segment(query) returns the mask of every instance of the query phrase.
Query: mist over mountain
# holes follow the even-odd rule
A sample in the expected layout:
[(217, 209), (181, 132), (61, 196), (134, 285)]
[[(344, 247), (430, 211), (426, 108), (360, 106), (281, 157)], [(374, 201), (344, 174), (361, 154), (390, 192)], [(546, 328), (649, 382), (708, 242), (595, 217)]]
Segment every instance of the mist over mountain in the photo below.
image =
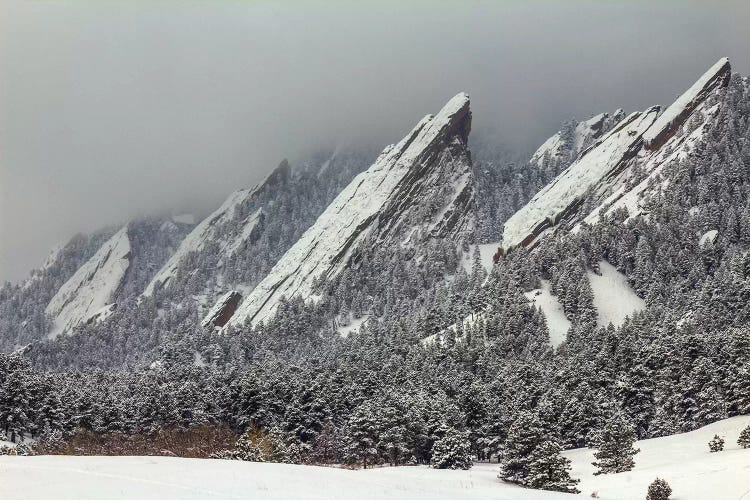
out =
[(750, 67), (747, 51), (748, 6), (742, 1), (711, 2), (685, 1), (606, 3), (590, 1), (566, 2), (364, 2), (221, 3), (171, 2), (125, 4), (82, 2), (67, 5), (11, 0), (0, 6), (3, 82), (0, 109), (0, 280), (19, 281), (42, 262), (49, 249), (77, 232), (123, 222), (132, 216), (173, 212), (209, 213), (231, 190), (258, 182), (284, 158), (294, 162), (338, 145), (361, 144), (378, 150), (403, 136), (415, 118), (440, 107), (452, 95), (466, 90), (475, 104), (473, 141), (488, 139), (524, 158), (571, 117), (581, 120), (607, 109), (643, 109), (654, 104), (668, 104), (687, 81), (724, 54), (731, 57), (736, 71), (747, 72)]

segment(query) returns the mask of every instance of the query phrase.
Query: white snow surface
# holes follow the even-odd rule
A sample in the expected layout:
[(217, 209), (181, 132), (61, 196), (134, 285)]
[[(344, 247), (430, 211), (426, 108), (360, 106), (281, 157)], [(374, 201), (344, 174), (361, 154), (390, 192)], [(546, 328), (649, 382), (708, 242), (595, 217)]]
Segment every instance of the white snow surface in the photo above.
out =
[(364, 322), (365, 323), (369, 318), (369, 316), (365, 315), (359, 318), (353, 318), (349, 320), (349, 324), (344, 326), (337, 326), (337, 331), (340, 336), (345, 338), (354, 331), (358, 331)]
[(730, 71), (729, 59), (725, 57), (718, 61), (705, 73), (687, 90), (680, 96), (662, 113), (652, 127), (644, 133), (643, 137), (646, 144), (648, 145), (657, 139), (662, 132), (672, 127), (676, 121), (686, 113), (692, 112), (692, 109), (702, 102), (703, 94), (714, 86), (718, 84), (719, 78), (722, 73)]
[[(740, 431), (750, 423), (750, 415), (720, 421), (689, 433), (641, 441), (635, 444), (641, 451), (635, 457), (635, 469), (624, 473), (593, 476), (593, 451), (588, 449), (571, 450), (564, 453), (572, 462), (571, 476), (581, 479), (580, 495), (525, 489), (497, 480), (498, 464), (478, 463), (469, 471), (439, 470), (423, 466), (389, 467), (361, 470), (269, 463), (153, 457), (39, 456), (30, 457), (0, 456), (0, 492), (3, 498), (18, 500), (92, 500), (96, 499), (187, 500), (195, 499), (332, 500), (370, 499), (379, 500), (562, 500), (590, 498), (595, 491), (601, 500), (642, 500), (650, 483), (657, 477), (664, 478), (673, 488), (673, 500), (740, 500), (750, 493), (750, 450), (742, 450), (735, 444)], [(724, 436), (726, 443), (724, 451), (710, 454), (707, 444), (715, 433)]]
[(131, 249), (128, 234), (128, 226), (126, 225), (116, 233), (83, 265), (75, 273), (58, 291), (44, 310), (53, 319), (53, 326), (49, 336), (51, 338), (70, 331), (74, 327), (98, 316), (108, 316), (112, 311), (106, 312), (113, 302), (129, 267)]
[(474, 249), (478, 245), (480, 255), (480, 262), (482, 266), (487, 272), (491, 272), (494, 265), (494, 256), (502, 246), (500, 241), (476, 245), (475, 244), (469, 245), (469, 250), (464, 253), (462, 263), (466, 272), (470, 273), (472, 269)]
[(708, 243), (713, 243), (715, 242), (718, 235), (718, 230), (713, 229), (706, 232), (701, 236), (699, 241), (699, 245), (702, 246)]
[(658, 114), (658, 106), (643, 112), (634, 112), (617, 125), (614, 129), (588, 149), (567, 169), (541, 190), (523, 207), (506, 221), (503, 234), (503, 248), (509, 249), (521, 244), (533, 235), (538, 235), (546, 226), (554, 226), (562, 214), (577, 202), (583, 199), (587, 192), (599, 184), (608, 175), (616, 171), (640, 142), (641, 135), (654, 123)]
[(566, 340), (568, 332), (571, 326), (571, 322), (566, 316), (562, 306), (556, 297), (551, 292), (551, 285), (549, 281), (545, 280), (541, 280), (541, 288), (526, 292), (525, 295), (536, 307), (540, 308), (545, 317), (549, 332), (551, 346), (556, 348)]
[(312, 299), (312, 287), (314, 278), (324, 275), (329, 279), (335, 276), (347, 262), (351, 253), (372, 229), (372, 223), (392, 199), (393, 194), (400, 188), (403, 180), (421, 164), (422, 157), (428, 149), (442, 141), (452, 126), (464, 117), (469, 109), (469, 96), (461, 92), (451, 99), (436, 116), (427, 115), (399, 144), (387, 147), (368, 170), (356, 176), (352, 181), (335, 199), (294, 245), (283, 255), (270, 272), (244, 300), (230, 321), (233, 325), (243, 324), (248, 318), (253, 323), (267, 319), (274, 313), (282, 297), (301, 297), (305, 300)]
[(607, 261), (599, 261), (601, 276), (590, 270), (587, 273), (594, 296), (593, 302), (598, 314), (598, 326), (606, 326), (611, 323), (615, 326), (621, 326), (624, 322), (626, 317), (630, 316), (634, 313), (645, 309), (646, 304), (631, 288), (626, 277)]

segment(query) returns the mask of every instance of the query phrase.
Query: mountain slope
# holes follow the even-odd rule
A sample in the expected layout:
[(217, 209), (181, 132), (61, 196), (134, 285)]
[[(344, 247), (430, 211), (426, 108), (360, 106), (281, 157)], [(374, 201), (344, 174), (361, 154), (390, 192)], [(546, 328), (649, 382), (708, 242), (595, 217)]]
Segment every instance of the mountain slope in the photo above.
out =
[(356, 255), (358, 246), (366, 240), (379, 247), (391, 244), (416, 245), (430, 237), (460, 238), (471, 230), (473, 223), (469, 214), (472, 204), (470, 157), (466, 147), (471, 121), (468, 95), (460, 94), (450, 100), (437, 115), (425, 117), (401, 142), (387, 148), (367, 171), (357, 176), (338, 196), (311, 227), (278, 262), (267, 276), (243, 302), (231, 320), (231, 324), (241, 324), (248, 320), (252, 322), (266, 319), (272, 315), (282, 297), (312, 299), (315, 280), (321, 277), (331, 279), (343, 270)]
[(530, 162), (543, 167), (547, 163), (560, 163), (566, 166), (575, 159), (583, 151), (609, 131), (626, 116), (622, 109), (618, 109), (611, 116), (607, 113), (601, 113), (581, 122), (569, 122), (559, 131), (544, 142), (531, 157)]
[(220, 252), (229, 258), (244, 245), (257, 239), (260, 231), (262, 231), (264, 217), (262, 208), (254, 209), (248, 214), (244, 214), (246, 206), (253, 203), (263, 191), (285, 184), (289, 180), (290, 166), (284, 159), (274, 171), (255, 187), (236, 191), (229, 196), (222, 205), (194, 228), (163, 267), (154, 277), (143, 292), (144, 297), (152, 296), (156, 290), (167, 287), (181, 265), (188, 261), (191, 255), (201, 251), (209, 244), (217, 244), (220, 248)]
[(131, 246), (126, 225), (107, 241), (58, 291), (46, 307), (45, 312), (53, 318), (53, 327), (49, 335), (53, 337), (70, 330), (82, 323), (89, 322), (98, 316), (105, 317), (111, 313), (114, 299), (130, 266)]
[(631, 188), (625, 184), (636, 176), (635, 167), (639, 166), (648, 173), (655, 172), (662, 165), (688, 149), (694, 140), (690, 138), (691, 130), (682, 130), (694, 115), (702, 122), (709, 122), (708, 110), (703, 109), (707, 99), (716, 89), (726, 87), (732, 70), (725, 57), (717, 62), (691, 87), (660, 115), (658, 107), (631, 114), (606, 135), (582, 152), (578, 159), (547, 186), (534, 196), (532, 200), (507, 221), (503, 232), (502, 249), (506, 251), (520, 245), (526, 247), (536, 245), (539, 236), (565, 221), (569, 227), (594, 211), (600, 210), (602, 204), (610, 205), (626, 197)]

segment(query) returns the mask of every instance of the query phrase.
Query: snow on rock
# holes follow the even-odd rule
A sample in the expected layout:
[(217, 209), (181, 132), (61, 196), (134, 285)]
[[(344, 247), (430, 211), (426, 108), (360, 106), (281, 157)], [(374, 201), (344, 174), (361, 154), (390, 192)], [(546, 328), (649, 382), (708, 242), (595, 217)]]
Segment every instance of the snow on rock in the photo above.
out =
[[(582, 152), (571, 165), (506, 222), (503, 235), (503, 250), (508, 250), (520, 245), (533, 247), (544, 233), (553, 231), (557, 226), (579, 230), (581, 221), (591, 224), (596, 223), (602, 215), (624, 207), (632, 217), (643, 213), (644, 199), (661, 184), (656, 181), (664, 167), (689, 155), (710, 127), (718, 113), (718, 105), (709, 106), (707, 102), (709, 97), (728, 84), (731, 68), (725, 57), (717, 63), (659, 116), (657, 106), (638, 114), (634, 113), (616, 125), (611, 131)], [(687, 124), (693, 123), (692, 116), (699, 125), (686, 131)]]
[(706, 232), (700, 237), (699, 244), (701, 246), (708, 244), (713, 244), (716, 240), (718, 236), (718, 230), (710, 230)]
[(722, 87), (728, 84), (731, 74), (731, 67), (727, 57), (719, 60), (670, 106), (662, 113), (652, 127), (644, 135), (644, 141), (647, 149), (652, 150), (659, 148), (673, 135), (688, 118), (695, 108), (703, 102), (708, 94), (718, 87)]
[(131, 249), (127, 224), (109, 239), (58, 291), (48, 304), (45, 311), (52, 319), (53, 325), (50, 338), (68, 332), (76, 326), (108, 316), (114, 308), (113, 302), (124, 279), (130, 264)]
[(531, 157), (530, 162), (538, 165), (542, 164), (545, 158), (563, 160), (567, 158), (574, 159), (593, 142), (601, 137), (626, 116), (621, 108), (611, 115), (607, 113), (598, 114), (587, 120), (577, 123), (570, 134), (563, 130), (559, 131), (544, 142)]
[(503, 247), (506, 251), (519, 245), (530, 246), (544, 230), (555, 225), (570, 211), (579, 205), (589, 190), (595, 187), (608, 177), (616, 175), (637, 152), (642, 142), (641, 135), (655, 122), (659, 107), (654, 107), (644, 112), (634, 112), (618, 124), (614, 129), (588, 149), (568, 168), (538, 193), (523, 207), (506, 221), (503, 234)]
[[(750, 450), (740, 449), (736, 443), (739, 432), (750, 423), (750, 416), (740, 416), (720, 421), (692, 432), (636, 442), (635, 447), (641, 450), (635, 457), (635, 468), (629, 472), (593, 476), (593, 450), (577, 449), (563, 452), (572, 462), (571, 476), (580, 479), (580, 495), (520, 488), (499, 480), (497, 463), (477, 463), (469, 470), (441, 470), (423, 466), (382, 467), (361, 470), (288, 464), (178, 458), (157, 456), (139, 457), (75, 456), (0, 456), (0, 486), (4, 498), (19, 500), (76, 500), (88, 498), (159, 500), (237, 499), (292, 500), (346, 500), (364, 498), (376, 500), (565, 500), (596, 497), (602, 500), (644, 500), (648, 486), (658, 475), (671, 485), (674, 500), (739, 499), (745, 497), (748, 490), (747, 472), (750, 468)], [(725, 436), (725, 450), (719, 453), (710, 453), (707, 444), (714, 434)]]
[(235, 312), (242, 298), (242, 294), (234, 289), (222, 295), (211, 308), (202, 321), (202, 327), (223, 327)]
[(181, 265), (191, 254), (202, 251), (209, 242), (217, 242), (224, 256), (229, 257), (248, 242), (252, 242), (257, 236), (262, 227), (263, 216), (262, 209), (257, 210), (239, 222), (242, 229), (238, 231), (221, 231), (224, 227), (234, 221), (243, 204), (250, 203), (265, 189), (286, 182), (290, 174), (290, 168), (288, 163), (285, 159), (266, 179), (251, 189), (244, 189), (236, 191), (229, 196), (220, 207), (197, 225), (184, 239), (176, 251), (156, 274), (147, 286), (142, 295), (146, 297), (153, 295), (156, 290), (166, 287)]
[(241, 324), (247, 320), (255, 322), (269, 318), (275, 311), (282, 297), (300, 297), (306, 300), (313, 298), (313, 281), (318, 277), (332, 278), (348, 265), (357, 254), (358, 247), (367, 237), (372, 244), (383, 246), (399, 244), (416, 246), (429, 237), (461, 238), (474, 226), (471, 211), (473, 201), (470, 159), (466, 144), (470, 130), (471, 116), (468, 95), (462, 93), (451, 99), (437, 115), (426, 117), (398, 144), (387, 147), (368, 170), (356, 176), (294, 245), (284, 255), (241, 305), (229, 324)]
[(634, 313), (645, 309), (646, 304), (631, 288), (626, 277), (607, 261), (599, 261), (600, 275), (590, 270), (587, 273), (594, 296), (593, 302), (598, 314), (598, 326), (606, 326), (611, 323), (617, 327), (622, 325), (626, 317), (630, 316)]
[(551, 292), (551, 285), (549, 281), (545, 280), (541, 280), (541, 288), (526, 292), (525, 295), (536, 307), (540, 308), (545, 317), (552, 347), (556, 348), (566, 340), (568, 332), (571, 326), (571, 322), (566, 316), (562, 306), (555, 296)]

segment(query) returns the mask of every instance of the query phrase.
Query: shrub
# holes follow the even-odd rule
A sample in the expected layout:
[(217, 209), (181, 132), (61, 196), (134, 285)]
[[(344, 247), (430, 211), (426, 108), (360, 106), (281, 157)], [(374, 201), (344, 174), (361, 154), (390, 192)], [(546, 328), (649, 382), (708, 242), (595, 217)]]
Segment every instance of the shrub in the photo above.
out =
[(709, 446), (710, 452), (719, 452), (723, 450), (724, 446), (725, 440), (718, 435), (715, 435), (711, 441), (708, 442)]
[(668, 500), (672, 492), (671, 488), (665, 480), (658, 478), (656, 478), (648, 487), (646, 500)]

